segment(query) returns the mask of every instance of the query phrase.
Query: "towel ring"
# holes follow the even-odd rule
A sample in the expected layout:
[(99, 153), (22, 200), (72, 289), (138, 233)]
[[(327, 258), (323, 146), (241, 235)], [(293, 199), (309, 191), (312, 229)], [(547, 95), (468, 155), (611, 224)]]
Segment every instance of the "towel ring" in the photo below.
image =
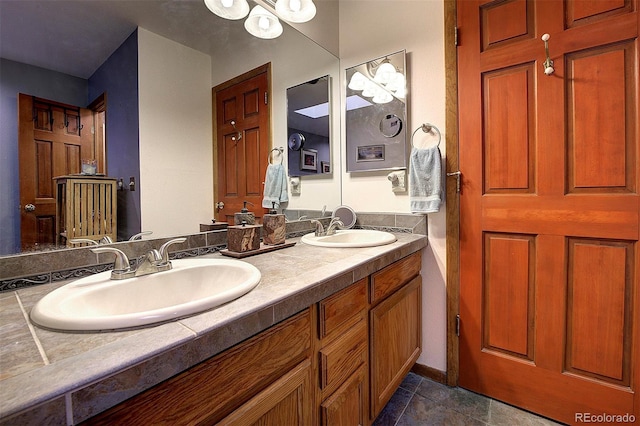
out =
[(439, 130), (436, 126), (429, 123), (423, 123), (421, 126), (414, 130), (411, 137), (411, 147), (415, 147), (413, 140), (415, 135), (421, 128), (424, 133), (432, 133), (434, 129), (438, 137), (437, 147), (439, 147), (441, 140), (441, 134)]
[(284, 149), (281, 147), (276, 147), (271, 150), (268, 155), (268, 163), (271, 164), (275, 164), (271, 162), (272, 158), (272, 153), (273, 151), (277, 151), (280, 155), (280, 163), (278, 164), (282, 164), (283, 162), (283, 153)]

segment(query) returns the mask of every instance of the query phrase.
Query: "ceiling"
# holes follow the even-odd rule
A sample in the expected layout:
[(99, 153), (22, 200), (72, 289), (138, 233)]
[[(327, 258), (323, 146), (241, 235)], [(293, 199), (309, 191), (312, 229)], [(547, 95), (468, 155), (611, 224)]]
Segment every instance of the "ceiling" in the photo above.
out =
[(246, 34), (242, 21), (231, 21), (220, 18), (209, 11), (201, 0), (0, 0), (0, 57), (49, 69), (86, 79), (107, 59), (138, 26), (214, 57), (227, 38)]

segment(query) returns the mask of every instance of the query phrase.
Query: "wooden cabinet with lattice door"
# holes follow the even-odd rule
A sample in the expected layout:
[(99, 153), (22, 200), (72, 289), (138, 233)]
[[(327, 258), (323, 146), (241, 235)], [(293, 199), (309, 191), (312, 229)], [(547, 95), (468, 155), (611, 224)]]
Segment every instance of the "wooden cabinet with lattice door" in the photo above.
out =
[(75, 239), (90, 239), (96, 241), (110, 238), (115, 243), (117, 236), (117, 184), (115, 178), (99, 176), (72, 175), (74, 176), (63, 176), (55, 178), (56, 184), (56, 210), (57, 214), (56, 227), (56, 246), (80, 246), (83, 244), (72, 244), (68, 241)]

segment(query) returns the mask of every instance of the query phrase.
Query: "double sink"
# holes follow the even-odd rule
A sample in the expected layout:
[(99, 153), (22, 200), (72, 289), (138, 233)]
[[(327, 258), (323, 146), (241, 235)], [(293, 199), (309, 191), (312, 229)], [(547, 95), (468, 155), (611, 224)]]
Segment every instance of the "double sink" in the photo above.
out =
[[(139, 327), (173, 320), (208, 310), (239, 298), (254, 289), (260, 283), (261, 273), (255, 266), (240, 260), (198, 258), (172, 260), (172, 269), (143, 276), (115, 280), (111, 278), (111, 270), (76, 280), (55, 290), (44, 297), (35, 305), (30, 315), (34, 323), (45, 328), (72, 331), (97, 331)], [(378, 246), (395, 242), (397, 237), (387, 232), (368, 230), (348, 230), (337, 230), (333, 235), (316, 237), (313, 233), (302, 236), (301, 242), (314, 246), (341, 248)]]

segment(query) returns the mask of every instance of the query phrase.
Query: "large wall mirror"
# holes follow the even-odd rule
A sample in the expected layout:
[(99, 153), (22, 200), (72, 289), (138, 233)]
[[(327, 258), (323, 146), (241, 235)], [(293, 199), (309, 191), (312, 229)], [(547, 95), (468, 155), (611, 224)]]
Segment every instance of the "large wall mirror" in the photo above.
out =
[(325, 176), (331, 173), (331, 145), (330, 122), (331, 112), (330, 103), (329, 76), (327, 75), (306, 82), (287, 89), (287, 129), (288, 135), (287, 150), (289, 176)]
[(347, 172), (352, 172), (406, 168), (407, 164), (407, 115), (406, 100), (407, 96), (405, 51), (401, 51), (346, 69), (346, 108), (345, 119)]
[[(16, 140), (16, 95), (20, 92), (65, 103), (75, 102), (78, 97), (59, 94), (64, 87), (71, 86), (80, 91), (86, 105), (93, 94), (87, 79), (105, 62), (122, 53), (132, 53), (133, 61), (120, 61), (132, 66), (118, 68), (103, 78), (114, 85), (134, 84), (123, 88), (127, 96), (119, 99), (113, 91), (107, 92), (107, 174), (124, 178), (127, 189), (130, 177), (135, 177), (136, 191), (122, 191), (139, 203), (126, 203), (127, 214), (144, 218), (137, 231), (152, 231), (155, 238), (198, 232), (200, 223), (209, 223), (213, 215), (213, 196), (207, 187), (212, 185), (193, 164), (183, 164), (182, 154), (189, 152), (211, 152), (211, 114), (193, 110), (189, 101), (198, 97), (200, 104), (211, 104), (211, 88), (266, 63), (271, 63), (271, 138), (273, 147), (285, 147), (288, 139), (286, 89), (321, 75), (339, 79), (339, 58), (285, 23), (284, 33), (274, 41), (257, 39), (246, 32), (242, 21), (230, 21), (219, 18), (208, 11), (203, 1), (108, 0), (58, 2), (34, 0), (21, 2), (0, 2), (0, 55), (2, 59), (0, 113), (0, 256), (14, 254), (20, 250), (20, 214), (17, 190), (19, 186)], [(332, 209), (341, 204), (339, 177), (316, 182), (302, 191), (302, 196), (290, 200), (288, 209)], [(207, 80), (193, 93), (172, 93), (178, 87), (190, 87), (192, 74), (183, 76), (174, 71), (181, 69), (191, 71), (195, 68)], [(86, 74), (75, 74), (61, 65), (76, 61), (89, 70)], [(115, 132), (108, 125), (117, 120), (129, 127), (126, 134)], [(340, 125), (333, 125), (331, 141), (338, 141)], [(56, 90), (42, 90), (44, 81), (52, 82)], [(91, 63), (94, 51), (100, 53), (102, 59)], [(190, 129), (208, 129), (193, 137)], [(199, 154), (210, 168), (210, 156)], [(169, 101), (174, 98), (184, 103), (171, 105)], [(26, 37), (24, 32), (34, 32), (36, 37)], [(164, 199), (174, 207), (159, 205)], [(201, 211), (198, 216), (190, 215), (194, 209)], [(195, 56), (200, 62), (190, 62)], [(188, 196), (189, 206), (183, 203)], [(130, 39), (137, 32), (137, 39)]]

